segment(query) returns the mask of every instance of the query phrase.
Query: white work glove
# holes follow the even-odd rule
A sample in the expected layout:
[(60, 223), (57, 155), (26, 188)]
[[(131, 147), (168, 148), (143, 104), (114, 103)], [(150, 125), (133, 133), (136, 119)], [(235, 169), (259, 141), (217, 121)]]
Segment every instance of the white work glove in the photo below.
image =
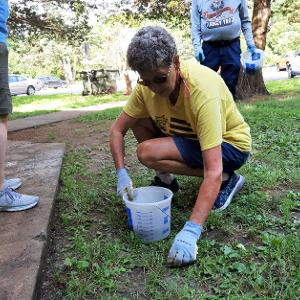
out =
[(128, 198), (131, 200), (133, 197), (132, 192), (133, 188), (132, 186), (132, 182), (130, 178), (126, 169), (124, 168), (121, 168), (117, 169), (117, 195), (121, 197), (126, 193), (128, 193)]
[(190, 222), (192, 221), (187, 221), (184, 226), (182, 230), (177, 234), (175, 238), (167, 259), (167, 265), (172, 266), (178, 267), (186, 265), (193, 263), (196, 259), (197, 253), (198, 251), (197, 242), (201, 235), (203, 231), (203, 226)]

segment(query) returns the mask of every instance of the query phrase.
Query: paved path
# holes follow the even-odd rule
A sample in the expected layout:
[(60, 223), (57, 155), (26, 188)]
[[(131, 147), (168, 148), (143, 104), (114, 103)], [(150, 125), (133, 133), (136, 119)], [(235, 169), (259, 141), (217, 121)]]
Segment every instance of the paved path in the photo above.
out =
[(8, 131), (11, 132), (25, 129), (39, 126), (43, 125), (62, 121), (70, 119), (79, 117), (79, 116), (93, 112), (100, 111), (110, 108), (116, 107), (120, 107), (125, 105), (127, 101), (121, 101), (117, 102), (107, 103), (99, 105), (80, 108), (51, 113), (43, 115), (14, 120), (8, 121)]

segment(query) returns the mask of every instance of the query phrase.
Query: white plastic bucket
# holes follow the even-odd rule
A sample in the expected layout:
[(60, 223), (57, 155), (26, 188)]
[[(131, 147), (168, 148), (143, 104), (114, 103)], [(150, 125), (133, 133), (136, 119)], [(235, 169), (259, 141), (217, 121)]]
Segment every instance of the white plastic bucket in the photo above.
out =
[(264, 60), (265, 59), (265, 55), (264, 51), (260, 49), (256, 49), (254, 53), (249, 52), (248, 50), (242, 53), (242, 61), (244, 69), (248, 74), (254, 74), (258, 71), (262, 69)]
[(161, 240), (165, 238), (169, 235), (171, 228), (171, 202), (173, 195), (172, 191), (166, 188), (153, 186), (141, 187), (133, 190), (133, 200), (129, 200), (127, 194), (123, 194), (123, 200), (125, 204), (128, 217), (128, 225), (143, 241), (147, 243)]

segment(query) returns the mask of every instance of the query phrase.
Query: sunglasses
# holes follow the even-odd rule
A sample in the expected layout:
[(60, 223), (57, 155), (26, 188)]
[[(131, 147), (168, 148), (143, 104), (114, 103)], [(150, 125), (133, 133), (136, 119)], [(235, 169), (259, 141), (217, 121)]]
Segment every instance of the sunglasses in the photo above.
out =
[(152, 84), (164, 84), (167, 80), (169, 76), (171, 69), (172, 66), (170, 66), (168, 72), (164, 75), (155, 77), (151, 80), (145, 80), (138, 78), (137, 83), (142, 85), (145, 86), (150, 86)]

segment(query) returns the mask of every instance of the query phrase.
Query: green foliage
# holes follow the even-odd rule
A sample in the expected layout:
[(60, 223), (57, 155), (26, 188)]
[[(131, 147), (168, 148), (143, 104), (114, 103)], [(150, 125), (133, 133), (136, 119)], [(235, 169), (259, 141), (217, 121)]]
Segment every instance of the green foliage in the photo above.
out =
[(287, 16), (289, 23), (300, 23), (300, 13), (299, 15), (300, 7), (300, 0), (284, 0), (280, 1), (277, 1), (280, 3), (275, 4), (276, 10), (281, 14), (284, 16)]
[(70, 58), (74, 73), (82, 66), (78, 62), (78, 57), (80, 55), (80, 49), (72, 47), (66, 43), (57, 43), (56, 41), (43, 38), (37, 41), (35, 45), (30, 44), (27, 39), (21, 43), (13, 40), (10, 41), (9, 68), (10, 73), (22, 74), (31, 77), (35, 77), (39, 75), (49, 75), (47, 74), (55, 75), (61, 78), (64, 78), (64, 74), (62, 62), (62, 58), (66, 56)]
[(300, 43), (300, 23), (289, 24), (285, 18), (278, 18), (280, 19), (275, 19), (267, 36), (266, 48), (267, 54), (267, 62), (275, 64), (280, 57), (290, 52), (295, 50), (299, 47)]
[(138, 13), (136, 13), (137, 16), (142, 13), (145, 18), (153, 19), (162, 20), (168, 23), (170, 27), (177, 27), (181, 28), (186, 26), (189, 22), (190, 3), (186, 1), (178, 0), (169, 0), (165, 1), (155, 0), (136, 0), (135, 2), (138, 7)]
[(285, 55), (292, 51), (296, 50), (300, 44), (300, 20), (299, 18), (300, 0), (295, 1), (291, 0), (282, 0), (278, 1), (272, 1), (272, 17), (269, 26), (269, 31), (267, 34), (266, 49), (267, 53), (266, 62), (269, 64), (274, 64), (278, 61), (280, 57)]

